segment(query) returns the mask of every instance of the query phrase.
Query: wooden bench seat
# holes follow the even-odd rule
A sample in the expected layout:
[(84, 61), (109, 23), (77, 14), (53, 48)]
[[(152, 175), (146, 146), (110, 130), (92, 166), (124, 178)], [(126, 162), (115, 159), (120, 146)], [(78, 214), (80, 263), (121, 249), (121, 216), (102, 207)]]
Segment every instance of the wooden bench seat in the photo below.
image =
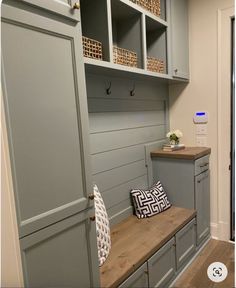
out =
[(112, 248), (109, 257), (100, 269), (101, 287), (117, 287), (142, 264), (170, 239), (196, 215), (196, 211), (172, 206), (172, 207), (165, 211), (152, 217), (144, 219), (139, 219), (135, 216), (132, 215), (120, 223), (114, 226), (111, 230), (111, 234)]

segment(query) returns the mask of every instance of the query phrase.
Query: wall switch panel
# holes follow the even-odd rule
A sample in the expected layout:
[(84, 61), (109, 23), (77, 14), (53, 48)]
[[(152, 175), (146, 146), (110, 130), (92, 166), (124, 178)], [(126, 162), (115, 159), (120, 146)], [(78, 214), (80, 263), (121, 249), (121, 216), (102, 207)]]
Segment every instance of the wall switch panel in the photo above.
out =
[(196, 135), (207, 135), (207, 125), (205, 124), (196, 124)]
[(196, 145), (200, 147), (206, 147), (207, 145), (207, 138), (203, 136), (197, 136), (196, 139)]

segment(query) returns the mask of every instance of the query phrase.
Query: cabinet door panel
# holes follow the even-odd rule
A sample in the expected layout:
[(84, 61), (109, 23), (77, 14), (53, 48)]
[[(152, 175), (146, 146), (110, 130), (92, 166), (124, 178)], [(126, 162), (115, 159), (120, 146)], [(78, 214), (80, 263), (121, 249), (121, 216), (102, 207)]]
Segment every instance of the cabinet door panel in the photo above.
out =
[(198, 245), (209, 235), (210, 231), (210, 181), (209, 170), (195, 177), (195, 199), (197, 214), (197, 245)]
[(59, 16), (68, 20), (70, 20), (76, 22), (80, 21), (80, 13), (78, 9), (73, 9), (74, 3), (78, 2), (79, 4), (79, 0), (49, 0), (51, 1), (45, 0), (3, 0), (3, 3), (5, 3), (12, 6), (25, 9), (29, 9), (32, 11), (39, 11), (40, 8), (40, 13), (48, 12), (52, 14), (54, 16)]
[(118, 287), (120, 288), (144, 288), (149, 287), (148, 284), (147, 263), (145, 263), (140, 267), (125, 281)]
[(188, 0), (171, 0), (171, 30), (172, 62), (172, 71), (173, 77), (189, 79), (189, 54), (188, 31)]
[(194, 219), (184, 227), (178, 232), (176, 234), (176, 256), (177, 270), (181, 268), (188, 261), (195, 252), (196, 244), (196, 240), (195, 223), (196, 219)]
[(166, 288), (168, 283), (171, 281), (175, 274), (176, 269), (175, 258), (175, 241), (173, 237), (171, 240), (170, 240), (159, 250), (148, 260), (149, 282), (149, 287), (155, 287), (162, 288), (160, 287)]
[(32, 234), (24, 237), (20, 240), (25, 279), (25, 286), (30, 288), (39, 287), (72, 287), (76, 288), (81, 287), (98, 287), (99, 283), (97, 274), (93, 279), (94, 274), (93, 265), (98, 266), (98, 259), (95, 257), (91, 258), (90, 249), (90, 238), (95, 236), (95, 222), (91, 222), (88, 218), (88, 212), (82, 212), (50, 226)]
[(80, 211), (92, 205), (87, 199), (87, 191), (91, 189), (89, 175), (88, 154), (88, 121), (84, 73), (82, 62), (82, 50), (79, 25), (71, 26), (61, 22), (14, 7), (2, 4), (2, 53), (5, 79), (4, 94), (13, 177), (14, 189), (16, 198), (20, 236), (26, 235)]

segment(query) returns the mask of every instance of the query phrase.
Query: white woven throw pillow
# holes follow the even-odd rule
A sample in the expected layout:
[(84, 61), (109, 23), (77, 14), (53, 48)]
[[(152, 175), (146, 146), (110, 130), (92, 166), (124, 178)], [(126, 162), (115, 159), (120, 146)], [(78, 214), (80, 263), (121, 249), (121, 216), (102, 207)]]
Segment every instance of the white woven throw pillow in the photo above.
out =
[(94, 199), (95, 203), (96, 226), (97, 239), (98, 253), (99, 265), (100, 267), (104, 263), (108, 256), (111, 248), (111, 244), (110, 229), (108, 216), (104, 202), (100, 193), (96, 184), (95, 186), (94, 184), (93, 189), (95, 197)]

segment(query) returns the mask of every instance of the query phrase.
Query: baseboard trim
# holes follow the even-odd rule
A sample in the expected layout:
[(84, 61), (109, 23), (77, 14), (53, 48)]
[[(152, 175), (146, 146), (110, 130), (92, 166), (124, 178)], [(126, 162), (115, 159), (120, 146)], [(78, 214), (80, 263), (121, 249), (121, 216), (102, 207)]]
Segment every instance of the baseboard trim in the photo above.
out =
[(210, 227), (211, 233), (212, 238), (218, 240), (218, 224), (216, 223), (210, 223)]

